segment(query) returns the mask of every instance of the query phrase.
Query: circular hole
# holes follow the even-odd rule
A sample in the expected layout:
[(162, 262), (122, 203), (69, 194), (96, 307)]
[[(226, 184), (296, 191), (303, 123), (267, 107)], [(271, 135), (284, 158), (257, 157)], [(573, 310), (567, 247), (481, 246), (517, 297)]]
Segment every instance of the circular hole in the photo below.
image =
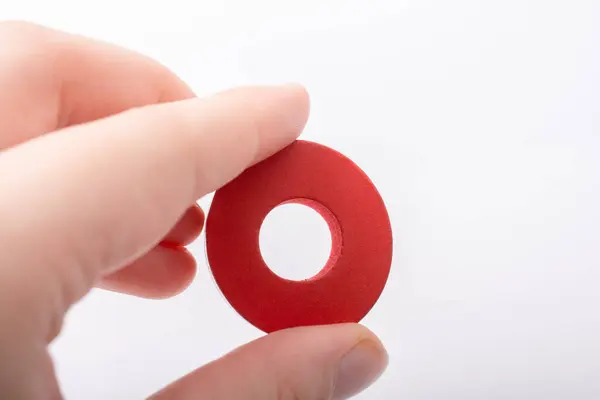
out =
[(274, 208), (266, 217), (260, 229), (259, 238), (260, 251), (265, 262), (274, 273), (283, 278), (296, 281), (310, 279), (319, 273), (325, 266), (331, 254), (332, 238), (328, 224), (319, 213), (310, 207), (301, 204), (287, 203)]

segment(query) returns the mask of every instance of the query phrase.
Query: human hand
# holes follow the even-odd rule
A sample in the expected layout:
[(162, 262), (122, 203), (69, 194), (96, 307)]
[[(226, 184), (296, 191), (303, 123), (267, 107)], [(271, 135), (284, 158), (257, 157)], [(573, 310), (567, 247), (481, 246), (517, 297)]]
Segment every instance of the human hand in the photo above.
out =
[[(0, 23), (0, 138), (0, 249), (0, 397), (4, 399), (61, 399), (47, 346), (59, 333), (65, 313), (94, 286), (142, 297), (159, 298), (175, 295), (189, 284), (195, 273), (195, 260), (183, 247), (195, 239), (203, 228), (204, 215), (194, 201), (222, 186), (252, 164), (267, 157), (293, 141), (301, 133), (308, 115), (308, 95), (298, 86), (240, 88), (199, 100), (173, 73), (150, 59), (114, 46), (24, 23)], [(291, 329), (267, 335), (197, 370), (154, 395), (154, 399), (345, 399), (359, 392), (376, 379), (388, 362), (384, 348), (374, 335), (358, 323)]]

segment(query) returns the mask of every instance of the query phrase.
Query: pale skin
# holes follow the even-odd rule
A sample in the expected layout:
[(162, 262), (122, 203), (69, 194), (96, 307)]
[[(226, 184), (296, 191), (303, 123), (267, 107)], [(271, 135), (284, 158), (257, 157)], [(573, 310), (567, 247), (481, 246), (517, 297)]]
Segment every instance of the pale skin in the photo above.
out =
[[(0, 399), (63, 399), (47, 348), (60, 332), (64, 316), (72, 306), (95, 287), (147, 298), (165, 298), (183, 291), (195, 276), (195, 260), (184, 246), (195, 240), (203, 228), (204, 216), (195, 201), (230, 181), (246, 168), (285, 147), (299, 136), (309, 116), (308, 93), (298, 85), (240, 88), (198, 99), (189, 87), (164, 66), (141, 55), (108, 44), (30, 24), (14, 22), (0, 24), (0, 300)], [(195, 399), (288, 400), (347, 399), (360, 392), (380, 376), (387, 363), (387, 354), (378, 338), (361, 324), (343, 324), (327, 326), (296, 328), (267, 335), (201, 367), (151, 396), (155, 399)]]

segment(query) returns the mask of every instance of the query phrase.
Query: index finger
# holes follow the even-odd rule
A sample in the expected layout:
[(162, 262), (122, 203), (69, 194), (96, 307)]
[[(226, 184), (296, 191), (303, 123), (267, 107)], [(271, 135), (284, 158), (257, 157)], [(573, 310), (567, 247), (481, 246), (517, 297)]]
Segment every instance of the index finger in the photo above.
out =
[(4, 188), (0, 201), (0, 219), (4, 225), (0, 232), (0, 242), (8, 249), (0, 254), (0, 300), (13, 304), (12, 310), (22, 310), (24, 304), (47, 326), (56, 326), (46, 319), (61, 320), (68, 307), (86, 293), (104, 272), (121, 267), (147, 251), (161, 239), (181, 214), (193, 201), (225, 184), (252, 164), (274, 153), (294, 140), (301, 132), (308, 116), (308, 97), (303, 88), (293, 85), (282, 87), (252, 87), (221, 93), (211, 98), (187, 100), (135, 109), (106, 119), (65, 129), (9, 149), (0, 155), (0, 187)]

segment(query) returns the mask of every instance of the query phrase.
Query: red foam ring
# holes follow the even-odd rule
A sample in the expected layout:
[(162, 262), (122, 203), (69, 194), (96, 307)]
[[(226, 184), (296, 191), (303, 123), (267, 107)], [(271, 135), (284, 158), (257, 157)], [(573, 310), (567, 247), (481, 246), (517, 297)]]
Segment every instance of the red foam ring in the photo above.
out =
[[(393, 247), (391, 226), (385, 205), (376, 188), (364, 172), (349, 159), (336, 151), (318, 144), (299, 140), (273, 156), (250, 168), (215, 193), (206, 224), (206, 239), (208, 261), (216, 282), (225, 297), (238, 313), (257, 328), (267, 332), (298, 326), (317, 325), (360, 321), (376, 303), (386, 283), (391, 265)], [(271, 271), (262, 258), (259, 245), (259, 232), (265, 217), (276, 206), (291, 202), (304, 204), (318, 211), (327, 222), (332, 234), (332, 250), (326, 266), (314, 277), (301, 281), (283, 279)]]

